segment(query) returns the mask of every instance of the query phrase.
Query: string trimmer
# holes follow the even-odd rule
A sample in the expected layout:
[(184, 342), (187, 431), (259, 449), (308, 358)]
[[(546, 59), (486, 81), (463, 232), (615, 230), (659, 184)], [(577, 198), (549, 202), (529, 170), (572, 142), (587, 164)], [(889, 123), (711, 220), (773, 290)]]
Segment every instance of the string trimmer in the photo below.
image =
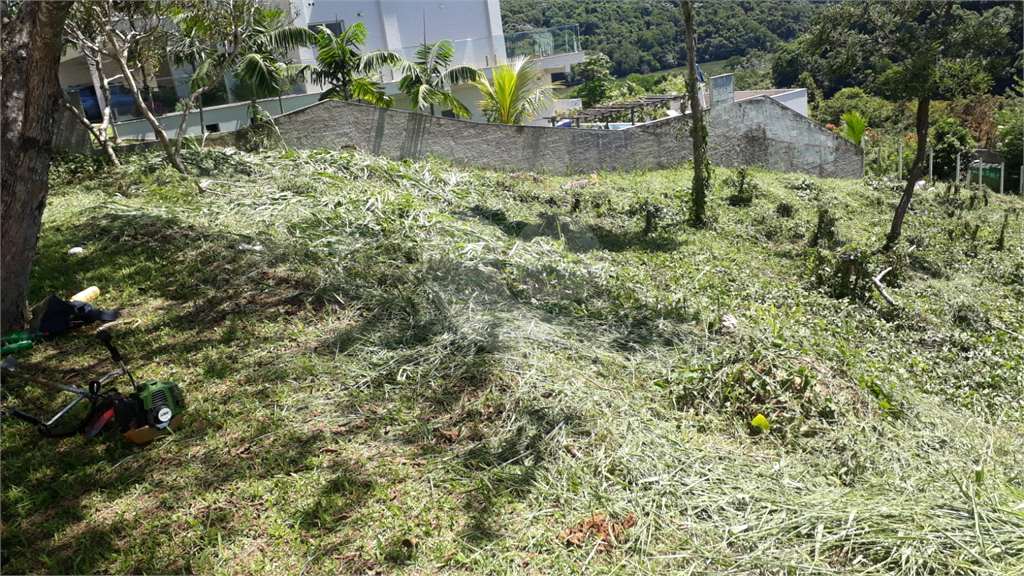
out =
[[(108, 332), (102, 329), (96, 336), (109, 351), (112, 360), (120, 367), (89, 383), (87, 389), (80, 388), (42, 379), (16, 370), (16, 361), (12, 358), (6, 358), (0, 366), (0, 372), (4, 378), (13, 378), (45, 385), (77, 396), (49, 420), (44, 421), (20, 410), (5, 410), (5, 414), (35, 425), (40, 435), (50, 438), (61, 438), (79, 434), (89, 437), (96, 436), (112, 419), (126, 438), (138, 444), (144, 444), (179, 427), (183, 419), (182, 414), (186, 407), (182, 391), (176, 383), (151, 381), (137, 383), (125, 365)], [(134, 390), (127, 396), (113, 390), (103, 391), (106, 382), (121, 376), (127, 376)], [(85, 408), (78, 406), (85, 401)]]

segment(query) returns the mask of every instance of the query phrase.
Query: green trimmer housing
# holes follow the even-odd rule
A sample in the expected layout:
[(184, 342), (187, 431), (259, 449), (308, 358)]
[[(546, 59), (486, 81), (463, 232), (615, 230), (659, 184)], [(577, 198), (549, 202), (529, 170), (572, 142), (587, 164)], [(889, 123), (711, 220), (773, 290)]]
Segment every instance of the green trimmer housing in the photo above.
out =
[(153, 380), (137, 384), (134, 391), (130, 396), (137, 404), (137, 424), (143, 426), (147, 424), (158, 429), (166, 428), (176, 416), (185, 411), (186, 407), (183, 394), (178, 384), (170, 382), (160, 382)]

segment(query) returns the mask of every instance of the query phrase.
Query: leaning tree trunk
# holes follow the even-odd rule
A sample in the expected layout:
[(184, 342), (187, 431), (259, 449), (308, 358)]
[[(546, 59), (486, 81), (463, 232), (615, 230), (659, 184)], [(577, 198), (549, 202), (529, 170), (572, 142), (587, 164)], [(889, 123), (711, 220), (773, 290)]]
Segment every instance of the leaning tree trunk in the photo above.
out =
[(0, 330), (5, 331), (22, 327), (27, 320), (28, 310), (27, 303), (29, 280), (47, 195), (54, 119), (60, 106), (61, 92), (57, 73), (60, 61), (62, 30), (72, 2), (24, 2), (13, 21), (5, 25), (0, 43), (2, 74), (0, 85), (0, 123), (2, 127), (0, 202), (2, 209), (0, 224), (0, 321)]
[(93, 125), (81, 109), (74, 106), (67, 98), (63, 98), (62, 104), (64, 108), (74, 115), (80, 124), (89, 132), (111, 161), (113, 165), (117, 166), (121, 165), (112, 144), (106, 134), (107, 126), (106, 122), (101, 123), (98, 127)]
[(901, 198), (895, 212), (890, 231), (887, 236), (883, 251), (887, 251), (893, 247), (901, 236), (903, 222), (910, 204), (916, 184), (923, 174), (924, 163), (927, 150), (927, 140), (929, 128), (929, 119), (930, 97), (921, 97), (918, 101), (916, 120), (917, 145), (915, 158), (908, 175), (908, 179)]
[(174, 145), (170, 140), (166, 133), (147, 105), (127, 62), (127, 49), (117, 40), (112, 29), (106, 29), (106, 36), (110, 49), (108, 53), (115, 61), (124, 79), (126, 86), (133, 95), (141, 112), (154, 131), (155, 136), (163, 148), (171, 165), (182, 174), (188, 173)]
[(684, 0), (682, 6), (687, 46), (687, 62), (688, 66), (687, 89), (689, 95), (691, 115), (691, 134), (693, 150), (693, 181), (691, 193), (691, 207), (690, 221), (695, 226), (703, 226), (706, 221), (705, 210), (707, 189), (710, 184), (710, 167), (707, 155), (707, 130), (699, 97), (696, 67), (696, 43), (691, 0)]

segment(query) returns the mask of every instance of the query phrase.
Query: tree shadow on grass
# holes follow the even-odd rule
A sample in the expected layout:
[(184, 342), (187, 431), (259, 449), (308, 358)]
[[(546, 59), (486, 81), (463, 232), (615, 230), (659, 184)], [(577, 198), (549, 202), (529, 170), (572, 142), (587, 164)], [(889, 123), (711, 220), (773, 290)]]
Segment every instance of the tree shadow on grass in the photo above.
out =
[(500, 526), (494, 521), (503, 515), (509, 499), (522, 500), (536, 487), (539, 473), (551, 465), (552, 446), (547, 440), (559, 428), (571, 428), (581, 420), (576, 414), (545, 406), (521, 407), (517, 412), (518, 425), (493, 441), (478, 443), (460, 455), (458, 463), (465, 473), (476, 475), (474, 488), (467, 493), (464, 506), (470, 520), (466, 528), (459, 534), (459, 538), (477, 548), (487, 545), (502, 536)]
[(508, 236), (528, 241), (541, 236), (547, 237), (565, 242), (566, 248), (573, 253), (583, 253), (597, 250), (613, 252), (631, 251), (654, 252), (670, 252), (679, 248), (680, 242), (675, 236), (664, 234), (644, 234), (642, 230), (619, 230), (596, 224), (585, 224), (579, 219), (565, 214), (541, 213), (537, 222), (518, 220), (510, 221), (505, 211), (500, 209), (490, 209), (478, 204), (469, 209), (468, 214), (486, 223), (497, 227)]
[[(250, 481), (309, 468), (309, 460), (319, 455), (316, 438), (282, 422), (266, 421), (251, 427), (244, 436), (228, 431), (222, 449), (205, 449), (194, 455), (189, 453), (190, 442), (160, 440), (148, 447), (133, 447), (113, 432), (96, 439), (41, 440), (29, 430), (13, 431), (17, 438), (4, 444), (4, 573), (103, 573), (113, 564), (120, 573), (188, 573), (195, 546), (216, 551), (245, 535), (240, 519), (266, 505), (260, 498), (239, 496), (232, 488), (239, 480)], [(212, 426), (203, 431), (190, 430), (192, 441), (223, 433)], [(130, 524), (133, 533), (126, 543), (124, 531)], [(100, 517), (93, 516), (93, 505), (104, 512)], [(112, 515), (111, 502), (119, 502), (117, 513)], [(174, 533), (188, 537), (167, 540)], [(354, 481), (361, 485), (368, 481), (364, 478)]]
[[(95, 439), (43, 440), (29, 426), (18, 423), (4, 429), (3, 572), (100, 573), (115, 564), (122, 573), (189, 573), (194, 551), (166, 539), (173, 530), (191, 532), (190, 544), (200, 542), (214, 550), (240, 535), (232, 533), (236, 507), (230, 503), (204, 512), (198, 525), (185, 523), (170, 530), (171, 517), (181, 513), (180, 503), (160, 504), (160, 495), (174, 494), (188, 503), (228, 498), (225, 489), (240, 479), (265, 478), (310, 467), (309, 460), (318, 457), (317, 439), (272, 411), (253, 418), (261, 403), (259, 390), (228, 387), (220, 404), (204, 382), (184, 383), (186, 394), (206, 395), (207, 400), (188, 406), (185, 426), (177, 436), (138, 448), (113, 431)], [(188, 225), (174, 218), (144, 213), (85, 213), (78, 224), (48, 227), (41, 236), (31, 292), (35, 301), (50, 293), (64, 297), (94, 284), (129, 306), (122, 315), (127, 321), (112, 328), (131, 369), (137, 373), (150, 363), (191, 365), (193, 356), (229, 342), (230, 323), (238, 319), (274, 318), (327, 304), (327, 294), (340, 287), (319, 285), (307, 270), (289, 265), (296, 260), (315, 267), (320, 255), (262, 238), (247, 238)], [(22, 369), (35, 375), (79, 385), (114, 367), (104, 350), (90, 336), (91, 329), (39, 345)], [(4, 383), (4, 402), (13, 407), (27, 403), (50, 416), (67, 400), (37, 386)], [(151, 331), (173, 330), (174, 337), (155, 339), (131, 326), (132, 303), (146, 300), (165, 302), (151, 322)], [(125, 521), (115, 517), (91, 518), (91, 509), (110, 510), (105, 502), (125, 499), (125, 515), (145, 518), (142, 523), (161, 533), (135, 534), (125, 542)], [(273, 347), (273, 338), (249, 334), (244, 345), (260, 349)], [(240, 382), (259, 378), (250, 368), (248, 373), (220, 375)], [(151, 555), (139, 555), (146, 537), (166, 545), (154, 546)], [(69, 245), (87, 248), (80, 258), (66, 255)], [(95, 303), (102, 308), (111, 301), (108, 295)], [(184, 514), (189, 521), (197, 519), (197, 512)], [(246, 243), (262, 249), (241, 249)], [(117, 385), (127, 393), (127, 381)], [(216, 367), (203, 366), (203, 375)]]

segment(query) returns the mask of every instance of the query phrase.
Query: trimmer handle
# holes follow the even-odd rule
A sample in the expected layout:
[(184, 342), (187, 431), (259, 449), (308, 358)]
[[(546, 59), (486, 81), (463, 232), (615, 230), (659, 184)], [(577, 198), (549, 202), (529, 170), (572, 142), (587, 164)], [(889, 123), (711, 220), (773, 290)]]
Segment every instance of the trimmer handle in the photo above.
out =
[(22, 412), (18, 410), (11, 410), (7, 413), (11, 416), (17, 418), (34, 425), (39, 426), (43, 426), (43, 422), (36, 418), (26, 413)]
[(122, 363), (122, 358), (119, 352), (113, 344), (111, 334), (106, 330), (99, 330), (96, 334), (98, 338), (108, 350), (113, 361), (117, 363)]

